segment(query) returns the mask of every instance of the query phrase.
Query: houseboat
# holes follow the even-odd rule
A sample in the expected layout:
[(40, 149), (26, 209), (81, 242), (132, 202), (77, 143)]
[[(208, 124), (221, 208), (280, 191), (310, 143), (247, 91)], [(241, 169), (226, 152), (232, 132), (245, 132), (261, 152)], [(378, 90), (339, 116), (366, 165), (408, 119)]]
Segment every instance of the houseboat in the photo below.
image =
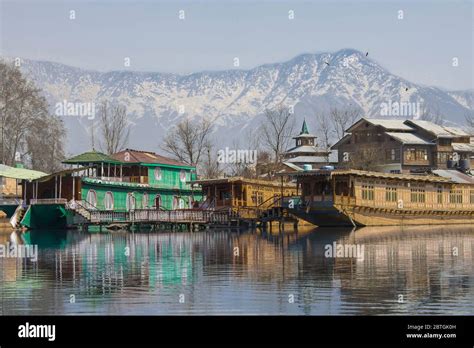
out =
[(195, 201), (201, 200), (201, 191), (190, 186), (190, 181), (196, 179), (196, 171), (195, 167), (162, 156), (152, 152), (127, 149), (109, 156), (96, 151), (87, 152), (63, 161), (69, 168), (59, 172), (44, 176), (30, 182), (25, 182), (23, 190), (25, 212), (20, 224), (27, 228), (64, 228), (75, 225), (78, 218), (91, 219), (91, 212), (121, 212), (159, 210), (174, 210), (191, 208)]
[(302, 219), (319, 226), (361, 226), (406, 225), (463, 224), (474, 224), (474, 178), (457, 170), (433, 170), (431, 175), (398, 174), (367, 171), (338, 169), (336, 170), (310, 170), (297, 172), (290, 174), (296, 179), (300, 194), (297, 198), (286, 200), (285, 204), (292, 213)]
[(279, 206), (283, 197), (293, 196), (297, 194), (296, 184), (282, 181), (284, 180), (277, 181), (257, 179), (253, 179), (241, 177), (227, 177), (225, 178), (198, 180), (192, 181), (191, 184), (200, 186), (204, 197), (201, 207), (208, 209), (212, 209), (217, 210), (221, 209), (226, 210), (231, 210), (242, 219), (256, 219), (260, 212), (275, 205)]

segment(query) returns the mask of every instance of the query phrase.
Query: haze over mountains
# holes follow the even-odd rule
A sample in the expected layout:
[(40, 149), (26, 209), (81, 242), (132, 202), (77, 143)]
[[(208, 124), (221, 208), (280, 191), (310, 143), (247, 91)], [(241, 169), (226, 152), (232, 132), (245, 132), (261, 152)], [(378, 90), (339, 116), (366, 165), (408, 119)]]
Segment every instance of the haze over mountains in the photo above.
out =
[[(392, 74), (361, 52), (351, 49), (344, 49), (333, 53), (303, 54), (286, 62), (262, 65), (250, 70), (230, 70), (210, 72), (200, 72), (187, 75), (125, 71), (100, 72), (91, 71), (51, 62), (23, 60), (22, 69), (43, 91), (54, 113), (56, 103), (69, 102), (96, 103), (103, 99), (113, 100), (126, 105), (132, 124), (130, 147), (158, 150), (163, 134), (184, 117), (192, 118), (209, 117), (215, 120), (214, 136), (220, 147), (233, 144), (233, 140), (260, 124), (264, 111), (280, 104), (293, 105), (298, 127), (305, 117), (311, 131), (316, 132), (317, 124), (316, 115), (327, 111), (332, 107), (359, 107), (367, 117), (386, 117), (382, 106), (391, 103), (407, 103), (438, 110), (444, 116), (447, 123), (464, 124), (464, 114), (473, 111), (474, 91), (446, 91), (440, 88), (419, 85)], [(91, 121), (87, 117), (63, 116), (68, 130), (68, 150), (71, 154), (90, 149), (90, 137)]]

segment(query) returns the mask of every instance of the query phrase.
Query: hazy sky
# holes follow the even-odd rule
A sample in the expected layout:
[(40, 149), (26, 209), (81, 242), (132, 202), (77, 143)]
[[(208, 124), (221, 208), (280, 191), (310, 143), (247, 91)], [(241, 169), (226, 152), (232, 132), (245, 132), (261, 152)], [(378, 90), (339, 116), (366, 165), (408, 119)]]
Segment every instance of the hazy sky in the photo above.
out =
[[(188, 73), (206, 70), (233, 69), (234, 57), (239, 57), (241, 69), (249, 69), (261, 64), (285, 61), (303, 53), (313, 52), (336, 51), (342, 48), (353, 48), (368, 52), (370, 56), (392, 72), (413, 82), (453, 89), (474, 88), (473, 65), (474, 51), (473, 47), (474, 13), (472, 0), (413, 0), (399, 1), (379, 0), (343, 1), (339, 0), (325, 1), (232, 1), (228, 0), (214, 1), (83, 1), (44, 1), (0, 0), (1, 39), (0, 46), (2, 55), (54, 61), (80, 67), (104, 71), (124, 69), (161, 72)], [(130, 57), (131, 67), (124, 67), (124, 57)], [(453, 57), (458, 58), (459, 66), (453, 67)], [(179, 10), (184, 10), (185, 20), (179, 18)], [(70, 10), (75, 11), (76, 19), (70, 19)], [(294, 11), (294, 19), (289, 19), (289, 11)], [(398, 19), (400, 9), (404, 19)]]

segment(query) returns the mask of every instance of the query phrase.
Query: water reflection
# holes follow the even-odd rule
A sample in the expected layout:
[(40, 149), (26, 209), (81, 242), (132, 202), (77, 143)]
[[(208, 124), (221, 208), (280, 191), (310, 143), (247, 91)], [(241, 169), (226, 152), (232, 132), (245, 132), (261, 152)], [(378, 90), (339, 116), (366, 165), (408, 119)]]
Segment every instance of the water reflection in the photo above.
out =
[[(472, 273), (474, 261), (474, 226), (431, 227), (392, 228), (332, 229), (301, 230), (284, 233), (252, 231), (243, 232), (228, 230), (193, 233), (141, 233), (115, 232), (107, 234), (89, 234), (76, 231), (34, 231), (20, 235), (0, 234), (0, 243), (5, 244), (14, 237), (20, 243), (37, 244), (39, 248), (38, 262), (27, 259), (0, 258), (1, 314), (17, 314), (267, 314), (474, 314), (474, 278)], [(363, 258), (325, 258), (325, 246), (334, 242), (345, 245), (364, 245)]]

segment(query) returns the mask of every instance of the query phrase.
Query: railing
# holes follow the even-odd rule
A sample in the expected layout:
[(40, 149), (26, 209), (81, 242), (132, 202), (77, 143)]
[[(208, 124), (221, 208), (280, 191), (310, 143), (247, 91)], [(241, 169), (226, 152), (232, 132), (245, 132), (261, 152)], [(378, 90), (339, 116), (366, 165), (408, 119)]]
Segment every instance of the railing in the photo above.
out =
[(46, 199), (30, 199), (30, 205), (37, 205), (56, 204), (67, 204), (67, 199), (63, 198), (50, 198)]

